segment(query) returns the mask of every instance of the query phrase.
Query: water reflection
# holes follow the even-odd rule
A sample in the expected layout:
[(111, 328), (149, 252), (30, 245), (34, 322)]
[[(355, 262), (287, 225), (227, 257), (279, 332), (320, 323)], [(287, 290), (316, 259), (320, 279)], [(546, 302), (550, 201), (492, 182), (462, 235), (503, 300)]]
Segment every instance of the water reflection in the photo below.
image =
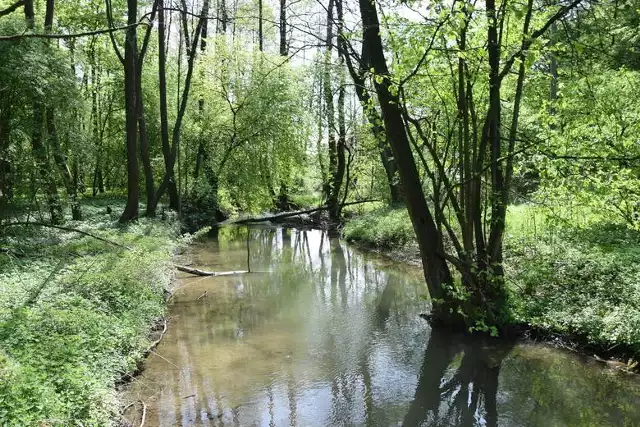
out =
[(497, 426), (498, 416), (496, 400), (498, 389), (499, 374), (502, 361), (510, 349), (509, 345), (484, 340), (459, 337), (438, 329), (433, 329), (430, 335), (421, 369), (415, 396), (404, 419), (403, 425), (410, 426), (428, 425), (433, 426), (481, 426), (493, 427)]
[[(640, 394), (637, 382), (585, 364), (575, 357), (542, 347), (512, 346), (462, 338), (437, 330), (431, 331), (418, 314), (426, 309), (422, 296), (426, 291), (419, 271), (361, 253), (319, 231), (304, 231), (270, 228), (249, 229), (251, 274), (212, 278), (183, 277), (171, 308), (170, 331), (147, 363), (145, 372), (132, 386), (130, 399), (141, 399), (148, 405), (147, 426), (422, 426), (529, 426), (640, 425), (640, 413), (633, 403)], [(212, 270), (244, 270), (247, 260), (247, 228), (222, 229), (218, 238), (195, 247), (192, 261), (199, 267)], [(588, 395), (600, 396), (597, 402), (589, 402)], [(197, 300), (206, 289), (208, 297)]]

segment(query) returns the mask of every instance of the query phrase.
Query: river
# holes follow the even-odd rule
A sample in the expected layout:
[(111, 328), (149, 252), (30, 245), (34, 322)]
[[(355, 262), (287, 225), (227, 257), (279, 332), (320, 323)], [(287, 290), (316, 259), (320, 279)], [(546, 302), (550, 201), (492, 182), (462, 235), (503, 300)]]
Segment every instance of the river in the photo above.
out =
[(132, 382), (125, 398), (146, 403), (146, 426), (515, 426), (640, 426), (640, 381), (638, 377), (611, 370), (593, 359), (541, 344), (504, 342), (471, 339), (432, 330), (419, 314), (429, 310), (424, 282), (419, 269), (366, 253), (316, 230), (303, 230), (263, 227), (222, 229), (217, 239), (210, 239), (193, 245), (189, 253), (193, 266), (214, 271), (245, 270), (249, 259), (251, 273), (224, 277), (179, 276), (169, 312), (169, 328), (165, 337), (146, 362), (144, 372)]

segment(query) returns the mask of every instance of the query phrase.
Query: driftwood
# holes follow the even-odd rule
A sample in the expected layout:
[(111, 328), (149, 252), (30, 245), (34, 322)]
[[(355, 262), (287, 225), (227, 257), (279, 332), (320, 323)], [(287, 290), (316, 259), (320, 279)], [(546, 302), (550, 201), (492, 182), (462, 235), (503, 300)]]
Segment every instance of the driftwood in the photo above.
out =
[[(295, 216), (313, 213), (330, 209), (330, 206), (324, 206), (295, 211), (285, 212), (274, 214), (269, 214), (258, 217), (248, 217), (231, 219), (213, 224), (212, 227), (219, 227), (227, 225), (240, 224), (247, 224), (261, 222), (278, 220)], [(347, 206), (372, 202), (379, 202), (379, 199), (371, 199), (367, 200), (357, 201), (342, 204), (341, 208)]]
[(167, 331), (168, 327), (168, 320), (164, 318), (163, 325), (163, 329), (158, 339), (153, 342), (147, 349), (144, 353), (144, 357), (148, 356), (153, 350), (157, 347), (164, 337)]
[(230, 271), (216, 272), (207, 271), (189, 267), (179, 265), (175, 265), (176, 269), (180, 271), (199, 276), (225, 276), (243, 274), (250, 273), (246, 270)]
[(140, 423), (139, 427), (143, 427), (145, 423), (146, 419), (147, 409), (147, 407), (144, 401), (140, 400), (140, 402), (142, 405), (143, 406), (142, 413), (141, 423)]

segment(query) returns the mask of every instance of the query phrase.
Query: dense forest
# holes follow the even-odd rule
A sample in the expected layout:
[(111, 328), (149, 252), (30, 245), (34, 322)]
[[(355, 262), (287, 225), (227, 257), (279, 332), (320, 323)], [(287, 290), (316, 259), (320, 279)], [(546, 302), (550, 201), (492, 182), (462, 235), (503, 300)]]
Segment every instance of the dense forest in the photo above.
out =
[[(24, 364), (25, 355), (49, 353), (27, 331), (42, 324), (75, 326), (62, 312), (105, 304), (111, 308), (91, 321), (94, 329), (108, 318), (120, 319), (119, 355), (104, 366), (82, 368), (102, 372), (96, 389), (114, 381), (114, 372), (128, 372), (142, 355), (144, 330), (163, 312), (159, 294), (166, 276), (151, 286), (145, 277), (142, 293), (100, 285), (91, 297), (79, 284), (112, 283), (150, 271), (167, 273), (167, 258), (190, 238), (176, 236), (240, 216), (320, 208), (308, 220), (365, 247), (420, 260), (432, 307), (429, 322), (496, 336), (526, 329), (569, 335), (584, 344), (634, 357), (640, 349), (640, 5), (637, 0), (489, 0), (483, 1), (205, 0), (0, 0), (0, 293), (0, 380), (0, 395), (14, 410), (0, 411), (0, 425), (25, 425), (45, 417), (75, 416), (100, 426), (113, 409), (88, 402), (97, 395), (75, 381), (83, 375), (69, 366), (64, 386), (35, 385), (39, 364)], [(128, 256), (112, 258), (117, 245), (137, 248), (146, 254), (136, 274)], [(43, 369), (53, 376), (62, 360), (82, 360), (86, 355), (78, 343), (77, 352), (58, 347), (61, 357)], [(55, 297), (68, 285), (78, 294), (56, 302)], [(83, 397), (58, 400), (61, 390), (75, 390)], [(112, 353), (110, 343), (99, 341), (95, 354)], [(42, 398), (44, 409), (31, 409)], [(138, 304), (151, 298), (157, 305)]]

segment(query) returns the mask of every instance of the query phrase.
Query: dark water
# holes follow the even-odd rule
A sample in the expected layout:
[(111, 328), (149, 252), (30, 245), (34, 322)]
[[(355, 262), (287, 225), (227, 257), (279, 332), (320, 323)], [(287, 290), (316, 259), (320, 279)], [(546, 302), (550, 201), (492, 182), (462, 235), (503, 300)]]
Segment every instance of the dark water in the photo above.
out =
[[(640, 379), (608, 369), (594, 360), (540, 345), (473, 341), (431, 330), (418, 314), (427, 310), (424, 283), (418, 270), (362, 253), (337, 240), (329, 240), (322, 232), (255, 228), (251, 230), (250, 258), (252, 274), (225, 277), (181, 279), (170, 312), (170, 330), (147, 362), (145, 372), (134, 382), (127, 398), (144, 400), (148, 408), (145, 426), (605, 426), (640, 426)], [(216, 271), (246, 269), (246, 229), (224, 229), (218, 239), (204, 242), (193, 247), (192, 259), (195, 266)]]

